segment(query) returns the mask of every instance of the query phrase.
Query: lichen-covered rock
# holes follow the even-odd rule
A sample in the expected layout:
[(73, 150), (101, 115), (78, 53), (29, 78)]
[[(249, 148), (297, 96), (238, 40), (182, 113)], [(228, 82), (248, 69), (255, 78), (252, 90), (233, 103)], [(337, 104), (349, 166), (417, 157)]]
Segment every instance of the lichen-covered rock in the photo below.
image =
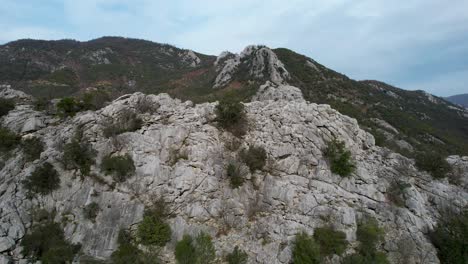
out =
[[(19, 243), (32, 222), (29, 212), (38, 207), (56, 211), (56, 221), (63, 222), (66, 238), (75, 243), (81, 243), (84, 254), (101, 259), (107, 259), (117, 247), (117, 234), (122, 227), (133, 230), (142, 219), (144, 208), (161, 197), (166, 201), (172, 214), (168, 221), (173, 231), (171, 241), (161, 251), (161, 258), (168, 263), (175, 263), (173, 251), (175, 243), (186, 233), (196, 235), (200, 230), (212, 235), (218, 258), (238, 246), (249, 254), (249, 263), (290, 263), (294, 234), (303, 230), (311, 235), (316, 227), (331, 225), (345, 233), (348, 241), (355, 242), (357, 223), (364, 215), (372, 215), (386, 231), (385, 241), (382, 246), (389, 254), (393, 264), (399, 256), (397, 242), (410, 237), (416, 263), (439, 263), (435, 250), (424, 233), (435, 225), (439, 216), (438, 208), (449, 205), (466, 206), (468, 202), (468, 193), (462, 188), (444, 181), (432, 180), (428, 174), (417, 171), (412, 161), (376, 146), (372, 135), (360, 129), (356, 120), (343, 115), (328, 106), (309, 103), (298, 97), (297, 88), (268, 83), (257, 96), (258, 101), (244, 104), (250, 129), (241, 140), (239, 150), (233, 150), (231, 142), (236, 141), (230, 133), (218, 129), (215, 123), (215, 103), (194, 104), (174, 99), (165, 94), (149, 95), (138, 93), (122, 96), (101, 110), (84, 112), (59, 124), (49, 125), (31, 133), (45, 142), (45, 150), (38, 162), (25, 162), (18, 148), (6, 162), (0, 173), (0, 235), (3, 255), (20, 262)], [(81, 178), (77, 171), (65, 170), (62, 161), (62, 146), (73, 137), (78, 127), (83, 131), (83, 140), (88, 141), (97, 152), (96, 163), (91, 169), (91, 174), (100, 176)], [(238, 152), (251, 146), (264, 147), (267, 157), (265, 169), (247, 173), (245, 182), (240, 188), (231, 189), (226, 169), (230, 161), (239, 160)], [(34, 168), (46, 161), (50, 162), (60, 174), (61, 180), (60, 188), (49, 195), (27, 199), (21, 181), (30, 175)], [(357, 170), (350, 177), (344, 178), (332, 173), (323, 154), (326, 142), (334, 138), (342, 140), (353, 155)], [(135, 174), (121, 184), (100, 172), (101, 158), (112, 153), (130, 155), (134, 161)], [(111, 139), (103, 136), (106, 121), (112, 118), (117, 120), (122, 111), (134, 111), (143, 121), (142, 127), (136, 131), (123, 133)], [(410, 185), (405, 194), (407, 204), (399, 209), (388, 200), (389, 187), (396, 178)], [(99, 211), (94, 222), (84, 216), (83, 208), (92, 202), (99, 204)], [(138, 105), (143, 100), (154, 107), (153, 113), (140, 113)], [(340, 258), (334, 257), (332, 262), (337, 264)]]

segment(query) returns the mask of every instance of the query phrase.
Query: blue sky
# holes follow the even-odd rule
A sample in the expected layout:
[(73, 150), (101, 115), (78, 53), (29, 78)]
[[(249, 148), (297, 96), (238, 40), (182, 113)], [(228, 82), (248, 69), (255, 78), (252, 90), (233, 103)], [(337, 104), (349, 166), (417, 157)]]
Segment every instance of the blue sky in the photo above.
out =
[(397, 0), (393, 1), (373, 0), (268, 0), (175, 0), (169, 1), (151, 0), (0, 0), (0, 44), (21, 38), (52, 39), (71, 38), (81, 40), (88, 40), (108, 35), (141, 38), (170, 44), (208, 54), (216, 55), (225, 50), (239, 52), (248, 44), (263, 44), (273, 47), (286, 47), (306, 55), (331, 68), (356, 79), (377, 79), (405, 89), (421, 89), (442, 96), (468, 92), (468, 0)]

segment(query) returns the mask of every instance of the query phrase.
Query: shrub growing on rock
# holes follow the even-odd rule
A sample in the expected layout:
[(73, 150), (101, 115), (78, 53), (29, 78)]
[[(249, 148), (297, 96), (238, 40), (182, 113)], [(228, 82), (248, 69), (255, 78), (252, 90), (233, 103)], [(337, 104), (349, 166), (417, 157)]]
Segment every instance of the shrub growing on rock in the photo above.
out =
[(295, 264), (319, 264), (322, 260), (320, 254), (320, 248), (313, 238), (306, 233), (302, 232), (302, 233), (297, 234), (295, 238), (294, 245), (292, 253), (292, 262)]
[(230, 181), (230, 184), (233, 189), (237, 188), (243, 185), (245, 179), (244, 178), (244, 173), (242, 172), (242, 168), (239, 164), (231, 163), (230, 163), (227, 168), (227, 175)]
[(399, 207), (404, 207), (406, 203), (405, 197), (405, 193), (407, 188), (411, 187), (411, 185), (403, 182), (397, 181), (395, 181), (391, 183), (387, 192), (387, 196), (390, 201), (394, 204)]
[(194, 239), (189, 235), (184, 235), (183, 239), (176, 243), (175, 254), (176, 260), (178, 264), (210, 264), (214, 263), (215, 259), (215, 250), (210, 236), (202, 232)]
[(241, 250), (240, 250), (238, 246), (236, 246), (233, 251), (226, 256), (226, 261), (227, 259), (228, 264), (247, 264), (248, 258), (247, 252), (246, 254), (245, 251)]
[(328, 256), (333, 254), (340, 255), (344, 252), (348, 244), (345, 233), (341, 232), (342, 231), (337, 231), (330, 227), (324, 227), (320, 228), (316, 228), (314, 231), (314, 236), (315, 242), (316, 240), (320, 247), (321, 256)]
[(159, 259), (157, 255), (149, 253), (146, 253), (141, 250), (133, 243), (132, 238), (128, 232), (124, 230), (120, 230), (118, 238), (118, 243), (119, 245), (116, 251), (113, 252), (111, 256), (111, 260), (113, 264), (126, 264), (130, 263), (139, 264), (156, 264), (163, 263)]
[(251, 172), (253, 172), (256, 170), (261, 170), (265, 166), (266, 162), (267, 155), (265, 149), (261, 147), (252, 146), (247, 150), (242, 151), (240, 156), (241, 156), (242, 161), (249, 167)]
[(136, 113), (134, 113), (129, 110), (123, 110), (118, 119), (114, 120), (108, 120), (104, 127), (103, 132), (105, 137), (109, 138), (121, 134), (125, 132), (132, 132), (137, 130), (142, 127), (143, 121), (138, 117)]
[(215, 109), (217, 118), (216, 119), (219, 125), (236, 136), (241, 136), (245, 135), (247, 127), (247, 120), (243, 104), (242, 103), (231, 98), (225, 98), (220, 100), (218, 104)]
[(99, 205), (95, 202), (93, 202), (84, 207), (83, 211), (85, 218), (91, 220), (93, 223), (98, 214), (100, 209)]
[(22, 250), (22, 254), (34, 261), (38, 260), (44, 263), (56, 264), (65, 263), (71, 263), (74, 257), (78, 252), (80, 248), (80, 245), (74, 245), (65, 240), (64, 233), (60, 225), (51, 221), (47, 221), (46, 223), (42, 223), (32, 228), (29, 233), (24, 236), (21, 242)]
[(3, 115), (9, 114), (7, 113), (15, 108), (15, 106), (14, 102), (12, 99), (8, 99), (0, 98), (0, 117), (5, 116)]
[(163, 217), (158, 212), (150, 211), (146, 211), (142, 222), (138, 226), (138, 230), (137, 234), (142, 244), (147, 245), (163, 246), (170, 241), (171, 237), (171, 229), (169, 225), (165, 221)]
[(82, 175), (85, 176), (89, 175), (91, 167), (94, 163), (94, 159), (96, 155), (96, 151), (92, 147), (87, 141), (80, 140), (81, 137), (77, 136), (69, 143), (64, 146), (63, 162), (66, 169), (79, 169)]
[(101, 164), (101, 171), (107, 175), (111, 175), (116, 181), (120, 182), (124, 182), (128, 178), (135, 172), (135, 168), (133, 160), (130, 155), (127, 154), (123, 156), (114, 156), (108, 155), (103, 158)]
[(57, 172), (54, 168), (52, 164), (45, 162), (42, 166), (37, 168), (33, 173), (22, 182), (24, 187), (25, 187), (29, 194), (37, 194), (46, 195), (59, 188), (60, 186), (60, 178)]
[(339, 141), (335, 139), (328, 142), (326, 147), (324, 151), (323, 151), (326, 158), (328, 158), (330, 164), (330, 168), (332, 172), (344, 177), (346, 177), (353, 173), (355, 169), (355, 165), (352, 160), (352, 156), (350, 151), (346, 149), (344, 142)]
[(449, 172), (450, 172), (451, 168), (449, 164), (442, 155), (438, 154), (434, 152), (430, 152), (426, 153), (420, 153), (416, 157), (416, 165), (419, 169), (427, 172), (431, 174), (435, 179), (445, 178)]
[(36, 137), (30, 137), (32, 138), (23, 139), (21, 144), (25, 158), (29, 161), (33, 161), (40, 158), (40, 154), (44, 151), (44, 145), (41, 139)]
[(73, 116), (78, 112), (80, 111), (82, 107), (81, 107), (80, 103), (73, 98), (71, 97), (67, 97), (62, 99), (58, 102), (56, 108), (57, 106), (58, 115), (64, 117)]
[(457, 213), (448, 211), (443, 213), (442, 219), (441, 219), (434, 230), (429, 233), (429, 238), (437, 250), (438, 258), (442, 264), (464, 264), (468, 263), (468, 211)]
[(13, 149), (17, 146), (20, 141), (20, 138), (16, 134), (5, 128), (0, 127), (0, 151), (7, 152), (5, 151), (9, 151)]

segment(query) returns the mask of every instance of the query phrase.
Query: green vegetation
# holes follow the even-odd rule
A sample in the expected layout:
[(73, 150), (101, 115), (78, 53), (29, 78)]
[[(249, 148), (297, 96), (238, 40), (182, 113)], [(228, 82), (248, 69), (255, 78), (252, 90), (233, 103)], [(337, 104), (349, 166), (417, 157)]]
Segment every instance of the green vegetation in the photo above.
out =
[(159, 259), (157, 255), (153, 253), (145, 253), (135, 245), (130, 234), (124, 230), (120, 230), (118, 238), (118, 242), (119, 246), (116, 251), (113, 252), (111, 256), (111, 260), (113, 264), (126, 264), (130, 263), (141, 264), (156, 264), (163, 263)]
[(451, 168), (450, 166), (443, 156), (434, 152), (428, 152), (424, 153), (419, 153), (416, 157), (416, 165), (419, 169), (427, 172), (431, 174), (434, 178), (439, 179), (447, 177), (447, 174), (450, 172)]
[(332, 172), (341, 176), (346, 177), (353, 173), (355, 169), (355, 165), (352, 160), (352, 156), (350, 151), (346, 149), (344, 142), (339, 141), (335, 139), (328, 141), (327, 146), (323, 152), (325, 157), (330, 161), (330, 167)]
[(163, 246), (170, 241), (172, 232), (170, 227), (165, 221), (165, 217), (167, 213), (163, 204), (159, 204), (159, 207), (154, 208), (149, 210), (146, 210), (144, 216), (143, 220), (138, 226), (138, 231), (137, 233), (141, 243), (145, 245)]
[(384, 230), (379, 227), (377, 221), (373, 218), (368, 218), (358, 224), (357, 233), (357, 239), (360, 243), (357, 252), (344, 258), (343, 263), (346, 264), (387, 264), (391, 263), (387, 260), (386, 254), (377, 250), (378, 243), (382, 241), (384, 237)]
[(68, 68), (64, 68), (55, 71), (52, 73), (44, 77), (47, 81), (56, 83), (60, 84), (64, 84), (70, 86), (74, 86), (78, 85), (78, 79), (76, 75), (72, 69)]
[(74, 245), (65, 240), (64, 233), (60, 225), (49, 220), (32, 227), (29, 233), (24, 236), (21, 242), (22, 249), (22, 253), (33, 261), (39, 260), (46, 264), (56, 264), (71, 263), (74, 257), (78, 252), (81, 246), (79, 245)]
[(227, 168), (227, 175), (230, 181), (230, 184), (233, 189), (237, 188), (243, 185), (244, 181), (245, 181), (241, 166), (237, 164), (231, 163), (230, 163)]
[(117, 182), (124, 182), (127, 178), (131, 177), (134, 172), (135, 172), (135, 168), (133, 160), (130, 155), (127, 154), (123, 156), (113, 156), (109, 155), (104, 157), (101, 163), (101, 171), (107, 175), (111, 175)]
[(240, 250), (238, 246), (236, 246), (233, 251), (226, 256), (226, 261), (227, 259), (228, 264), (247, 264), (248, 258), (247, 252), (246, 254), (245, 251), (241, 250)]
[(319, 244), (320, 248), (321, 256), (328, 256), (333, 254), (340, 255), (346, 250), (348, 243), (346, 239), (346, 235), (341, 231), (337, 231), (330, 227), (324, 227), (320, 228), (316, 228), (314, 231), (314, 237), (315, 241)]
[(194, 239), (189, 235), (184, 235), (183, 239), (176, 243), (175, 254), (176, 260), (178, 264), (210, 264), (214, 263), (215, 259), (215, 250), (210, 236), (202, 232)]
[(252, 146), (247, 150), (243, 150), (240, 154), (240, 156), (243, 162), (249, 167), (251, 172), (253, 172), (257, 170), (262, 170), (266, 163), (267, 155), (265, 149), (262, 147)]
[(103, 90), (96, 90), (94, 91), (89, 91), (83, 94), (82, 97), (82, 105), (83, 109), (90, 110), (96, 110), (100, 109), (106, 105), (106, 103), (110, 101), (111, 97), (109, 93)]
[(21, 138), (14, 133), (7, 129), (0, 126), (0, 152), (7, 152), (14, 149), (19, 143)]
[(29, 161), (33, 161), (38, 159), (40, 158), (40, 154), (44, 151), (44, 145), (41, 139), (36, 137), (29, 137), (31, 138), (23, 139), (21, 144), (25, 158)]
[(405, 197), (405, 193), (407, 188), (411, 187), (411, 185), (410, 184), (395, 180), (395, 181), (392, 182), (387, 191), (387, 198), (394, 204), (398, 207), (404, 207), (406, 203)]
[(0, 98), (0, 117), (5, 116), (3, 115), (9, 114), (7, 113), (15, 108), (15, 104), (13, 100), (12, 99), (8, 99)]
[(230, 132), (234, 135), (239, 137), (245, 135), (247, 127), (247, 121), (244, 106), (242, 103), (231, 98), (224, 98), (220, 101), (216, 107), (216, 111), (217, 121), (220, 126)]
[(59, 188), (60, 186), (60, 178), (57, 172), (54, 168), (52, 164), (45, 162), (41, 167), (37, 167), (35, 171), (27, 178), (22, 182), (29, 195), (39, 194), (46, 195)]
[(72, 140), (72, 141), (64, 146), (64, 153), (62, 161), (66, 169), (79, 169), (83, 177), (84, 176), (88, 176), (92, 167), (90, 166), (94, 164), (94, 159), (96, 155), (96, 152), (88, 142), (84, 140), (81, 140), (82, 136), (81, 137), (79, 131), (76, 136)]
[(320, 252), (320, 248), (313, 238), (313, 237), (303, 232), (296, 235), (294, 243), (294, 246), (292, 254), (292, 262), (295, 264), (318, 264), (322, 263)]
[(129, 110), (125, 110), (119, 116), (118, 120), (112, 120), (107, 123), (104, 128), (103, 132), (105, 137), (109, 138), (121, 134), (125, 132), (132, 132), (137, 130), (141, 128), (143, 123), (141, 119), (134, 113)]
[(74, 116), (77, 112), (81, 111), (82, 107), (80, 103), (75, 99), (71, 97), (67, 97), (62, 99), (58, 102), (56, 108), (57, 106), (58, 115), (64, 117)]
[(93, 222), (94, 222), (100, 210), (100, 209), (99, 205), (95, 202), (92, 202), (84, 207), (83, 212), (84, 215), (86, 219), (90, 220)]
[(468, 263), (468, 210), (461, 213), (454, 213), (449, 210), (443, 213), (442, 218), (439, 222), (434, 230), (429, 233), (429, 238), (437, 250), (438, 256), (442, 264), (464, 264)]

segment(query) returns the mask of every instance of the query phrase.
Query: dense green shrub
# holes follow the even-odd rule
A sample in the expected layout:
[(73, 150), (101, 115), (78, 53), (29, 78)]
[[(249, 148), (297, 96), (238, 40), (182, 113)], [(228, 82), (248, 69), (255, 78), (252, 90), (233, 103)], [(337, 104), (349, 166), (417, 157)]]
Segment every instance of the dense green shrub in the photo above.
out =
[(228, 264), (247, 264), (248, 258), (247, 252), (246, 254), (245, 251), (241, 250), (240, 250), (238, 246), (236, 246), (233, 251), (226, 256), (226, 261), (227, 259)]
[(262, 147), (251, 146), (248, 150), (243, 150), (240, 155), (243, 162), (249, 167), (251, 172), (253, 172), (257, 170), (261, 170), (265, 166), (266, 162), (267, 155), (265, 149)]
[(319, 244), (320, 248), (321, 256), (328, 256), (334, 254), (341, 255), (345, 251), (348, 244), (345, 233), (341, 232), (342, 231), (337, 231), (330, 227), (324, 227), (320, 228), (316, 228), (314, 231), (314, 237), (315, 241)]
[(322, 261), (320, 253), (320, 248), (313, 238), (305, 233), (303, 232), (296, 235), (294, 243), (294, 247), (292, 253), (292, 262), (295, 264), (318, 264)]
[(242, 103), (231, 98), (225, 98), (220, 100), (216, 108), (216, 116), (217, 116), (216, 120), (221, 127), (229, 131), (236, 136), (241, 136), (245, 135), (247, 127), (247, 121), (244, 106)]
[(439, 259), (442, 264), (464, 264), (468, 263), (468, 211), (465, 211), (459, 214), (449, 211), (443, 213), (442, 219), (441, 219), (434, 230), (429, 233), (429, 238), (437, 250)]
[(33, 161), (40, 158), (40, 154), (44, 151), (44, 145), (41, 139), (36, 137), (30, 137), (32, 138), (23, 139), (21, 144), (25, 158), (29, 161)]
[(244, 175), (242, 171), (242, 167), (240, 165), (232, 163), (230, 163), (227, 168), (227, 175), (230, 181), (230, 184), (232, 188), (237, 188), (243, 185), (245, 178), (244, 180)]
[(108, 120), (104, 126), (103, 133), (105, 137), (109, 138), (121, 134), (125, 132), (132, 132), (137, 130), (141, 128), (143, 123), (142, 119), (141, 119), (134, 113), (128, 110), (122, 112), (117, 120)]
[(34, 102), (34, 109), (37, 111), (46, 111), (50, 110), (51, 104), (49, 100), (43, 97), (39, 97), (41, 98), (36, 98)]
[(91, 169), (91, 165), (95, 163), (94, 159), (96, 155), (96, 151), (92, 147), (87, 141), (81, 140), (81, 136), (76, 136), (72, 141), (64, 146), (64, 151), (63, 160), (62, 160), (66, 169), (79, 169), (82, 175), (85, 176), (89, 175)]
[(449, 172), (450, 172), (451, 168), (447, 161), (446, 161), (444, 157), (434, 152), (430, 152), (426, 153), (419, 153), (416, 157), (416, 165), (419, 169), (427, 172), (431, 174), (435, 178), (439, 179), (441, 178), (445, 178)]
[(108, 155), (103, 158), (101, 164), (101, 171), (107, 175), (111, 175), (116, 181), (120, 182), (124, 182), (128, 178), (135, 172), (135, 168), (133, 160), (130, 155), (127, 154), (123, 156), (114, 156)]
[(22, 250), (22, 254), (34, 261), (39, 260), (46, 264), (56, 264), (71, 263), (74, 257), (78, 252), (80, 248), (80, 245), (74, 245), (65, 240), (64, 233), (59, 224), (49, 221), (34, 226), (30, 232), (24, 236), (21, 242)]
[(9, 151), (13, 149), (17, 146), (20, 141), (20, 137), (14, 133), (9, 130), (5, 128), (0, 127), (0, 152), (4, 152)]
[(119, 246), (116, 251), (113, 252), (111, 256), (111, 260), (113, 264), (126, 264), (130, 263), (139, 264), (156, 264), (163, 263), (159, 259), (157, 255), (149, 253), (146, 253), (141, 250), (134, 244), (130, 235), (126, 230), (120, 230), (118, 238), (118, 242)]
[(29, 194), (37, 194), (46, 195), (59, 188), (60, 186), (60, 178), (57, 172), (54, 168), (50, 163), (46, 162), (42, 166), (37, 168), (33, 173), (22, 182), (25, 188)]
[(0, 117), (5, 116), (3, 115), (9, 114), (7, 113), (15, 108), (15, 104), (13, 100), (12, 99), (8, 99), (0, 98)]
[(96, 110), (100, 109), (105, 106), (107, 102), (111, 101), (111, 97), (109, 93), (105, 91), (101, 90), (96, 90), (94, 91), (89, 91), (83, 94), (82, 97), (82, 108), (86, 110)]
[(170, 241), (171, 237), (171, 229), (169, 225), (165, 222), (163, 217), (157, 213), (150, 211), (146, 211), (143, 220), (138, 226), (138, 231), (137, 233), (141, 243), (145, 245), (163, 246)]
[(357, 235), (357, 239), (360, 243), (356, 253), (348, 256), (344, 258), (343, 263), (348, 264), (352, 264), (356, 263), (361, 264), (388, 264), (390, 263), (387, 258), (385, 253), (376, 250), (379, 243), (384, 239), (384, 230), (379, 227), (377, 221), (373, 218), (367, 218), (359, 223), (356, 234)]
[(215, 259), (215, 250), (210, 236), (202, 232), (194, 239), (189, 235), (184, 235), (183, 239), (176, 243), (175, 254), (176, 260), (178, 264), (209, 264), (214, 263)]
[(324, 152), (325, 157), (327, 157), (330, 163), (330, 167), (332, 172), (344, 177), (346, 177), (353, 173), (355, 169), (355, 165), (352, 160), (352, 156), (350, 151), (346, 149), (344, 142), (339, 141), (335, 139), (328, 142)]
[(100, 209), (99, 205), (95, 202), (92, 202), (84, 207), (83, 210), (83, 211), (85, 218), (91, 220), (93, 223), (98, 214)]
[(78, 101), (71, 97), (67, 97), (62, 99), (58, 102), (56, 108), (57, 106), (58, 115), (64, 117), (73, 116), (82, 109), (81, 105)]

